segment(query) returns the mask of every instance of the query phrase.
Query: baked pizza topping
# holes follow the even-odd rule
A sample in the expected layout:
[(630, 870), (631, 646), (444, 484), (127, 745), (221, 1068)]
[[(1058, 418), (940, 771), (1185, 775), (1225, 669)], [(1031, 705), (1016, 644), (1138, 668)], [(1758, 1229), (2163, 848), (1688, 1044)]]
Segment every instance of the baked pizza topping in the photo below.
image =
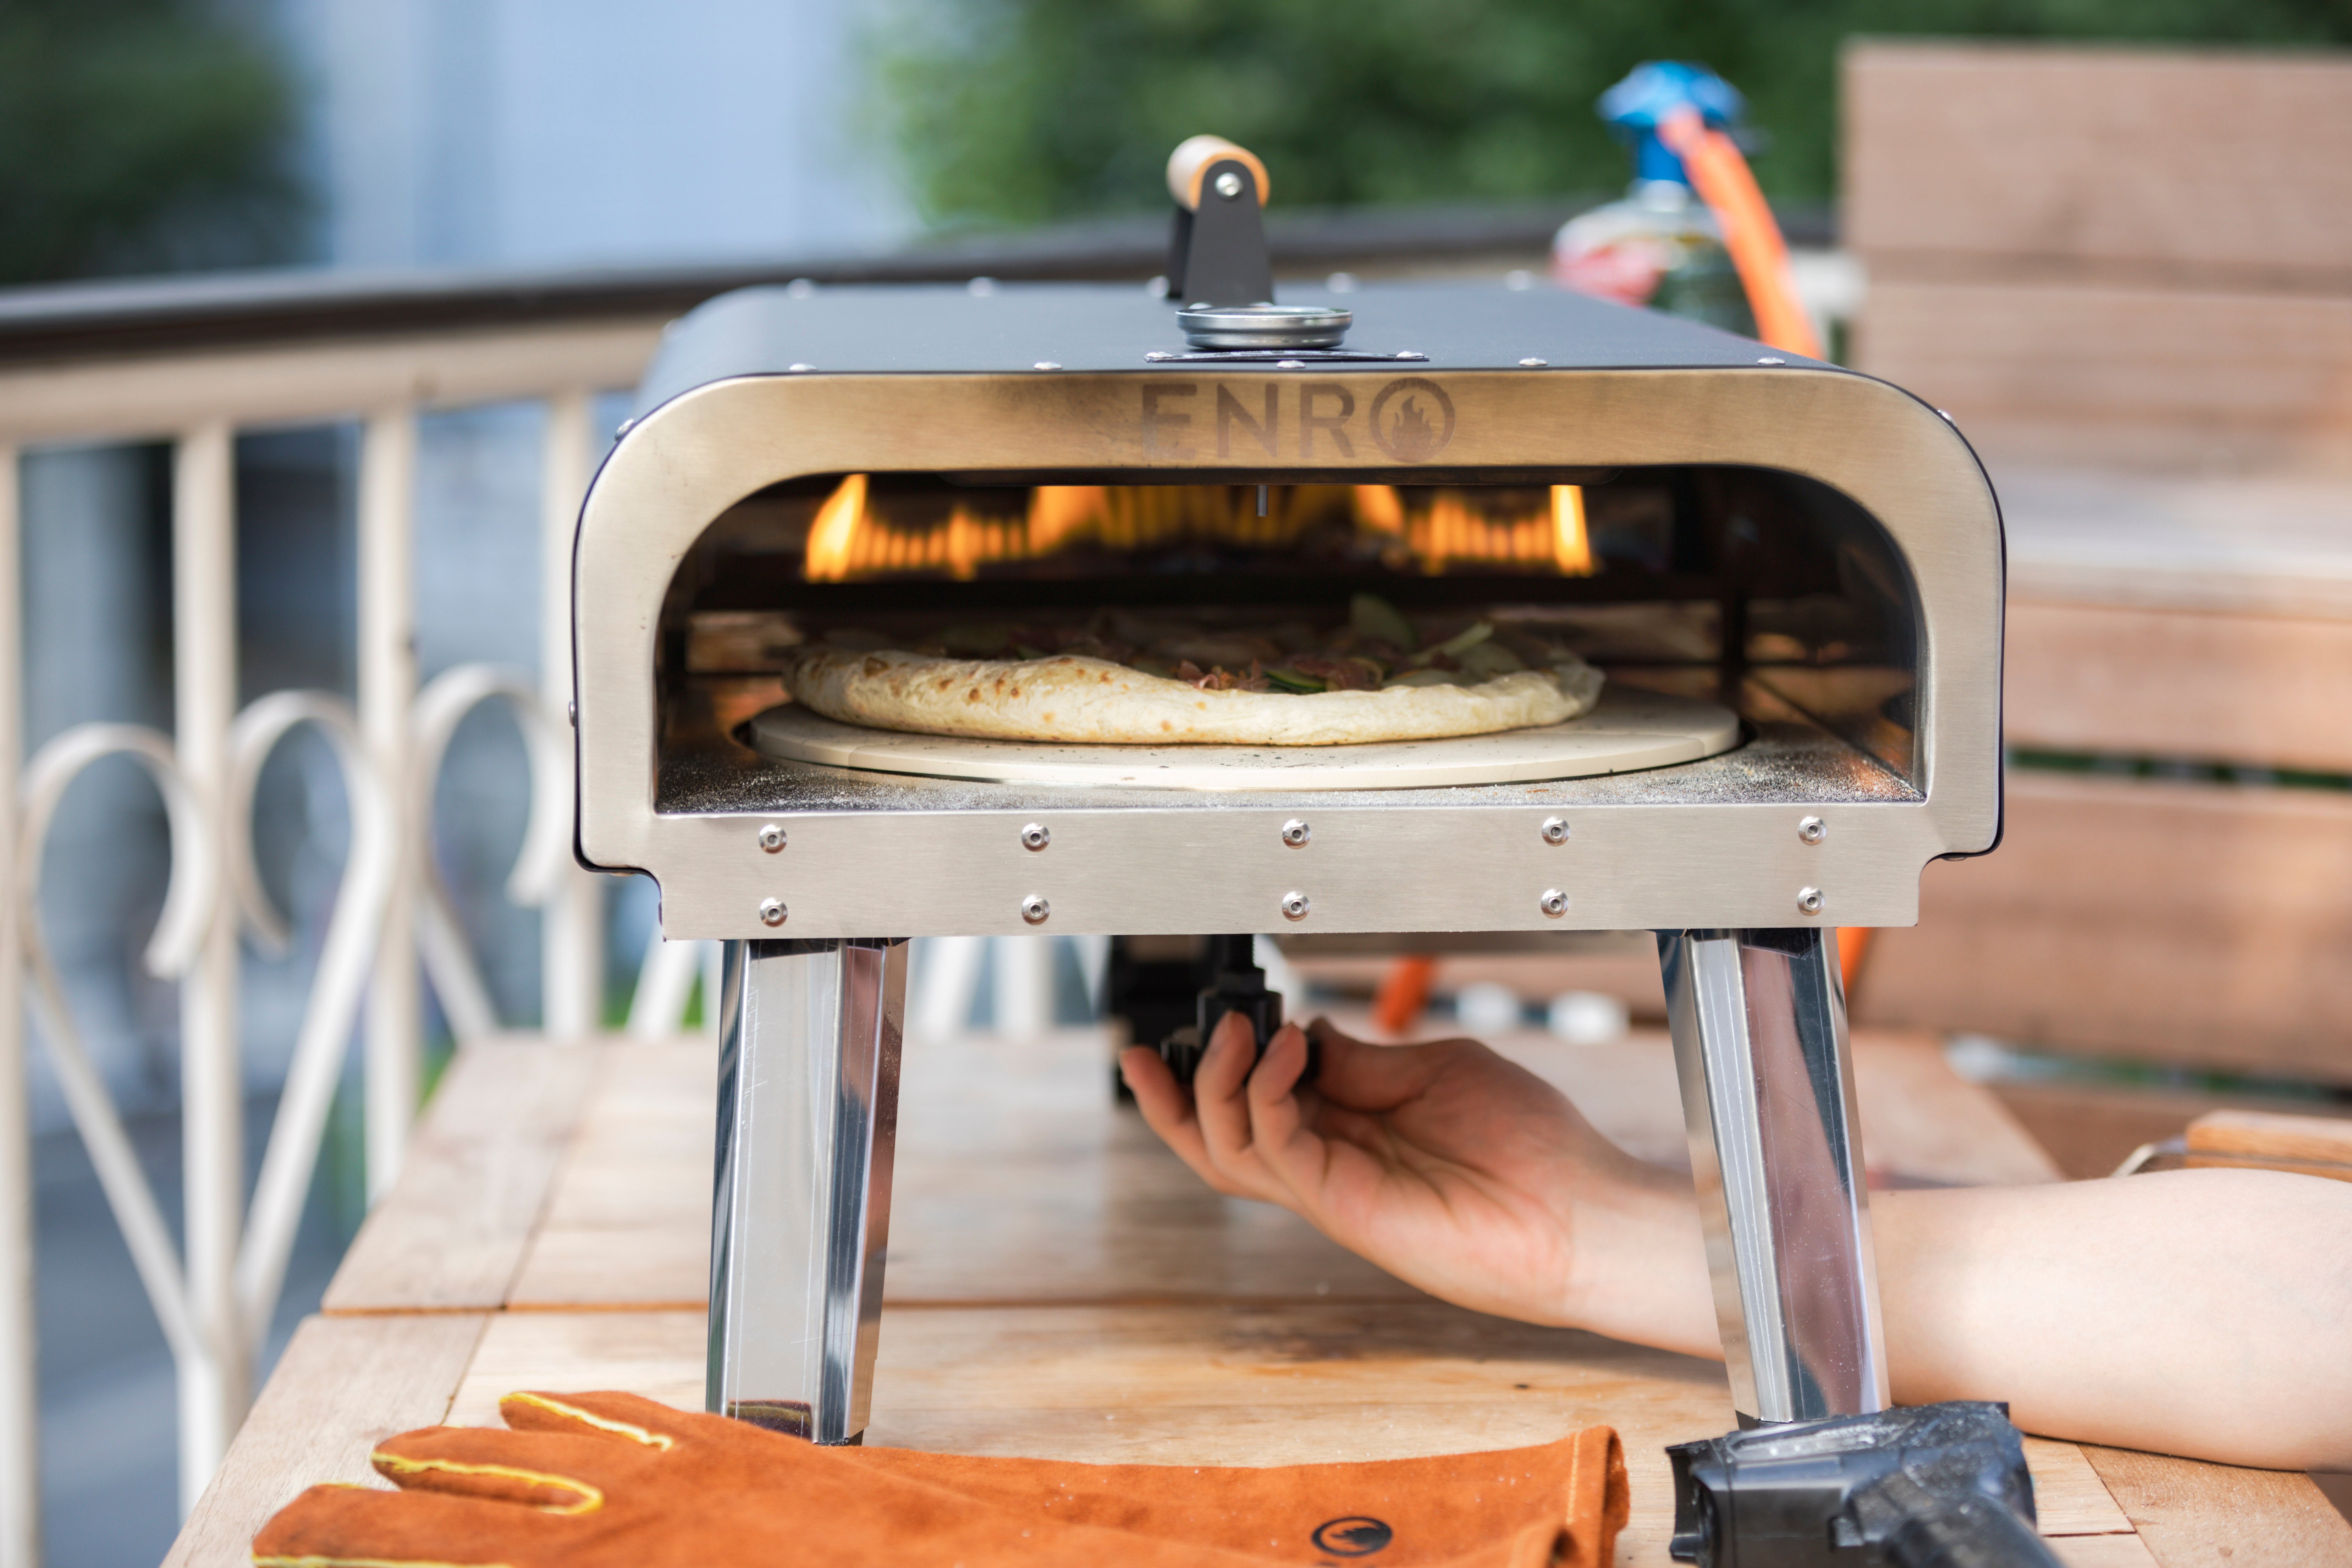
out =
[(1286, 616), (1244, 627), (1232, 616), (1109, 608), (1070, 621), (958, 622), (927, 635), (847, 626), (822, 631), (811, 642), (844, 652), (899, 651), (939, 658), (1024, 662), (1066, 655), (1090, 658), (1208, 690), (1309, 695), (1329, 691), (1369, 691), (1398, 687), (1472, 686), (1517, 671), (1582, 664), (1565, 645), (1536, 629), (1460, 616), (1410, 617), (1385, 600), (1369, 594), (1354, 595), (1346, 621), (1335, 625)]
[(783, 659), (782, 680), (795, 700), (840, 721), (924, 733), (1064, 742), (1323, 745), (1469, 735), (1563, 722), (1591, 709), (1603, 677), (1539, 626), (1495, 616), (1412, 617), (1373, 595), (1359, 595), (1343, 622), (1239, 611), (1172, 613), (1109, 607), (1062, 620), (824, 628)]

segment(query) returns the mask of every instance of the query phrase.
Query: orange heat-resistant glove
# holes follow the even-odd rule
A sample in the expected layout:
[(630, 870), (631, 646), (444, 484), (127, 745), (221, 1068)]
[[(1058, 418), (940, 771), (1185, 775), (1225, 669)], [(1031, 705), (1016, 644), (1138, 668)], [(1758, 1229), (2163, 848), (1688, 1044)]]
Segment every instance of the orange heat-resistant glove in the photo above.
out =
[(388, 1439), (373, 1460), (402, 1492), (330, 1485), (308, 1489), (264, 1526), (252, 1549), (258, 1568), (485, 1564), (519, 1568), (698, 1568), (732, 1562), (901, 1560), (981, 1568), (1078, 1566), (1238, 1568), (1370, 1559), (1382, 1568), (1605, 1568), (1627, 1509), (1622, 1459), (1613, 1432), (1596, 1427), (1545, 1447), (1426, 1459), (1244, 1469), (973, 1458), (887, 1449), (823, 1448), (739, 1422), (673, 1410), (631, 1394), (510, 1394), (500, 1406), (512, 1431), (436, 1426)]
[(1607, 1568), (1628, 1507), (1622, 1450), (1612, 1429), (1591, 1427), (1548, 1446), (1407, 1459), (1263, 1468), (1105, 1465), (1024, 1458), (987, 1458), (891, 1448), (843, 1450), (854, 1461), (881, 1474), (933, 1484), (984, 1503), (1043, 1514), (1060, 1522), (1100, 1526), (1293, 1563), (1329, 1563), (1333, 1559), (1376, 1558), (1377, 1568), (1422, 1568), (1439, 1563), (1535, 1563), (1555, 1568)]

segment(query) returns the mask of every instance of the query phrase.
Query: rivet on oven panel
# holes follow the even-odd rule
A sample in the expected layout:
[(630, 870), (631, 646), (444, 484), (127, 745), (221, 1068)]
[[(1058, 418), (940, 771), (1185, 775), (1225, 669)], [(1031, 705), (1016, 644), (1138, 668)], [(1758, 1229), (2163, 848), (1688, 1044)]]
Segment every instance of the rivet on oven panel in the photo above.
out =
[(1775, 366), (1786, 364), (1787, 361), (1783, 357), (1765, 356), (1757, 359), (1755, 363), (1760, 365)]
[(1564, 891), (1555, 889), (1546, 890), (1539, 896), (1538, 904), (1541, 913), (1549, 918), (1558, 919), (1564, 916), (1569, 907), (1569, 900)]
[(1281, 911), (1286, 918), (1294, 921), (1304, 920), (1311, 912), (1311, 902), (1307, 896), (1300, 891), (1293, 890), (1283, 895), (1280, 903)]
[(816, 367), (813, 364), (803, 362), (794, 362), (787, 366), (789, 374), (807, 374), (814, 371)]
[(1527, 368), (1539, 368), (1546, 367), (1549, 363), (1546, 359), (1533, 356), (1523, 357), (1517, 361), (1519, 366)]
[(1826, 825), (1820, 817), (1809, 816), (1801, 819), (1797, 828), (1800, 839), (1808, 844), (1818, 844), (1826, 837)]
[(1041, 360), (1033, 363), (1033, 369), (1039, 371), (1057, 371), (1063, 368), (1060, 363), (1048, 360)]
[(1045, 850), (1051, 842), (1050, 831), (1043, 824), (1030, 823), (1020, 830), (1020, 839), (1024, 847), (1034, 852)]
[(1801, 912), (1809, 916), (1821, 914), (1825, 905), (1824, 896), (1819, 889), (1808, 887), (1801, 889), (1797, 899), (1797, 904)]
[(787, 915), (786, 906), (779, 900), (771, 897), (760, 904), (758, 913), (762, 923), (771, 927), (780, 926), (786, 922)]
[(788, 841), (785, 829), (777, 824), (767, 824), (759, 828), (757, 838), (761, 848), (770, 854), (779, 853), (785, 848)]
[(1244, 183), (1239, 174), (1228, 169), (1218, 175), (1213, 184), (1217, 195), (1223, 199), (1231, 200), (1237, 198), (1244, 191)]
[(1050, 915), (1050, 904), (1043, 895), (1032, 894), (1023, 900), (1020, 906), (1021, 916), (1026, 922), (1034, 925), (1045, 922)]
[(1309, 825), (1303, 820), (1295, 818), (1287, 821), (1282, 826), (1281, 837), (1286, 844), (1293, 847), (1305, 847), (1311, 839), (1311, 830)]
[(1556, 816), (1545, 818), (1540, 828), (1541, 837), (1547, 843), (1557, 846), (1567, 842), (1570, 836), (1570, 825), (1565, 819)]

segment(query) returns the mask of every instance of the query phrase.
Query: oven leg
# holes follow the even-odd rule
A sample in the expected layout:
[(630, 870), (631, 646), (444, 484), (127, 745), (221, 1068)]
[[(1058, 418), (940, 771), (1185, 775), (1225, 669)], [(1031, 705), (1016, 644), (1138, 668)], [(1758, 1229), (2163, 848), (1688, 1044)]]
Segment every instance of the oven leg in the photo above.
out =
[(1660, 931), (1662, 971), (1718, 1321), (1737, 1411), (1743, 1426), (1878, 1411), (1890, 1400), (1843, 994), (1833, 931), (1811, 929)]
[(740, 941), (726, 943), (720, 994), (721, 1031), (706, 1403), (708, 1409), (825, 1444), (857, 1442), (867, 1423), (887, 1245), (908, 952), (905, 941)]

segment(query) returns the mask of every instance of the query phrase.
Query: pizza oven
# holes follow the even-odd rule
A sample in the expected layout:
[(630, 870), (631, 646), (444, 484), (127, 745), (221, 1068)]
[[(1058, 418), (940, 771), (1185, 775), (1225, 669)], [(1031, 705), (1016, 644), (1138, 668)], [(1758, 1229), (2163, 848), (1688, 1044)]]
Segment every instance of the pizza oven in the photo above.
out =
[[(907, 937), (948, 934), (1348, 933), (1658, 931), (1738, 1407), (1762, 1420), (1877, 1407), (1885, 1398), (1832, 928), (1911, 924), (1926, 862), (1990, 850), (2000, 835), (2002, 538), (1993, 493), (1951, 424), (1897, 387), (1694, 324), (1537, 286), (1375, 285), (1268, 325), (1270, 282), (1224, 336), (1189, 289), (974, 283), (971, 287), (769, 288), (717, 299), (675, 326), (583, 507), (574, 568), (580, 858), (657, 879), (665, 933), (727, 943), (712, 1313), (711, 1407), (836, 1442), (864, 1428), (886, 1236)], [(776, 668), (789, 647), (817, 636), (1018, 657), (1028, 624), (1129, 615), (1234, 626), (1346, 611), (1362, 595), (1419, 617), (1483, 617), (1565, 639), (1608, 677), (1601, 706), (1554, 733), (1293, 749), (1025, 745), (855, 731), (786, 705)], [(1219, 179), (1238, 170), (1251, 225), (1263, 172), (1240, 153), (1211, 163), (1186, 209), (1197, 280)]]

